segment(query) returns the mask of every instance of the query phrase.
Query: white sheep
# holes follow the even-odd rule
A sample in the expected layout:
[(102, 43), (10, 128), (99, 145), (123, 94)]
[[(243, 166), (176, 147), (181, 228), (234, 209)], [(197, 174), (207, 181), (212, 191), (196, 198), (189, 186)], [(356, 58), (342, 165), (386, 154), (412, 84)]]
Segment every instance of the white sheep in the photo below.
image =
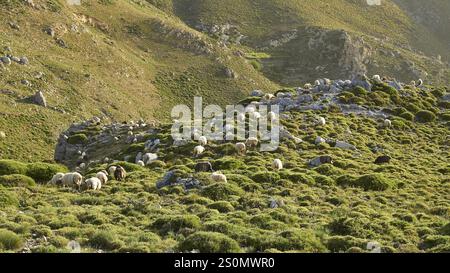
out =
[(211, 174), (211, 179), (216, 182), (225, 182), (225, 183), (227, 182), (227, 178), (226, 177), (222, 172), (218, 171)]
[(142, 167), (145, 167), (145, 163), (141, 160), (137, 162), (136, 163), (136, 164)]
[(257, 146), (259, 141), (258, 140), (256, 137), (249, 137), (246, 141), (245, 143), (247, 147), (255, 147)]
[(382, 81), (381, 77), (379, 76), (381, 75), (373, 75), (372, 80), (373, 80), (378, 83), (381, 83)]
[(64, 175), (64, 173), (56, 173), (48, 183), (48, 184), (53, 185), (57, 185), (61, 183), (62, 183), (62, 179)]
[(240, 122), (245, 122), (246, 116), (244, 113), (239, 113), (237, 116), (237, 120)]
[(147, 165), (154, 161), (158, 159), (158, 155), (154, 153), (147, 153), (143, 155), (142, 160), (143, 161), (145, 165)]
[(422, 79), (419, 79), (416, 84), (415, 86), (418, 87), (422, 87), (424, 82), (423, 81)]
[(276, 97), (272, 94), (269, 93), (264, 95), (264, 99), (267, 101), (269, 101), (274, 98)]
[(201, 136), (198, 141), (200, 145), (204, 146), (207, 145), (208, 142), (206, 137), (205, 136)]
[(245, 143), (241, 142), (239, 142), (235, 144), (235, 147), (238, 153), (241, 154), (245, 154), (246, 150), (246, 146)]
[(96, 190), (100, 190), (102, 186), (102, 183), (100, 179), (96, 177), (92, 177), (84, 181), (84, 182), (82, 185), (82, 187), (84, 190), (91, 189), (95, 191)]
[(387, 119), (385, 119), (384, 122), (384, 126), (385, 128), (389, 128), (392, 127), (392, 123), (391, 120)]
[(194, 156), (197, 156), (201, 154), (205, 151), (205, 148), (203, 146), (199, 145), (195, 147), (194, 148)]
[(260, 119), (261, 118), (261, 114), (258, 112), (254, 112), (250, 114), (252, 115), (251, 116), (255, 119)]
[(107, 173), (106, 171), (101, 171), (97, 173), (96, 176), (101, 182), (102, 184), (106, 184), (108, 182), (108, 178)]
[(318, 117), (317, 121), (317, 125), (320, 126), (324, 126), (326, 125), (326, 121), (325, 118), (322, 117)]
[(114, 177), (114, 173), (115, 173), (117, 167), (115, 166), (111, 166), (108, 168), (108, 172), (110, 177)]
[(277, 114), (272, 111), (271, 110), (268, 114), (268, 118), (271, 120), (277, 120), (278, 118)]
[(81, 186), (83, 179), (82, 175), (76, 172), (72, 172), (74, 173), (70, 173), (64, 174), (64, 175), (61, 180), (62, 182), (63, 187), (73, 187), (71, 188), (79, 187)]
[(304, 85), (303, 89), (309, 89), (307, 90), (312, 89), (312, 85), (309, 83), (308, 83)]
[(279, 159), (275, 159), (272, 164), (272, 168), (275, 170), (279, 170), (283, 169), (283, 165), (281, 160)]

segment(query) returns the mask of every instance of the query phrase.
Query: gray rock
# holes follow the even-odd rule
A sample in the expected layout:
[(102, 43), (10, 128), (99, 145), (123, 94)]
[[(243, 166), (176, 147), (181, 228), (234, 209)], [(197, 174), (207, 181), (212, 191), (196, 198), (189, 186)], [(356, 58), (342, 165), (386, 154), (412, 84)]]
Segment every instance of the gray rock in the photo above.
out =
[(22, 82), (21, 83), (26, 86), (31, 86), (31, 84), (28, 80), (24, 79), (20, 81)]
[(46, 34), (50, 35), (51, 37), (55, 37), (55, 32), (53, 28), (49, 27), (44, 30)]
[(5, 56), (1, 57), (0, 56), (0, 60), (3, 64), (7, 65), (10, 65), (12, 62), (10, 58)]
[(224, 73), (227, 78), (232, 78), (234, 79), (238, 77), (236, 73), (232, 69), (227, 67), (226, 69), (225, 67)]
[(20, 58), (13, 56), (10, 57), (11, 61), (18, 63), (20, 62)]
[(310, 103), (314, 101), (313, 95), (309, 94), (306, 94), (298, 96), (298, 100), (297, 98), (298, 103)]
[(24, 56), (25, 57), (21, 57), (19, 61), (19, 64), (24, 65), (28, 65), (29, 63), (29, 62), (28, 58)]
[(250, 95), (250, 96), (255, 97), (260, 97), (264, 96), (264, 92), (260, 90), (253, 90)]
[(350, 150), (356, 150), (356, 147), (353, 145), (343, 141), (336, 141), (335, 147), (338, 148)]
[(66, 43), (63, 39), (59, 38), (57, 38), (56, 41), (56, 43), (60, 46), (64, 48), (67, 48), (68, 47)]
[(46, 107), (47, 107), (47, 104), (46, 99), (43, 94), (42, 91), (39, 91), (34, 94), (32, 98), (33, 102), (34, 103), (41, 106)]

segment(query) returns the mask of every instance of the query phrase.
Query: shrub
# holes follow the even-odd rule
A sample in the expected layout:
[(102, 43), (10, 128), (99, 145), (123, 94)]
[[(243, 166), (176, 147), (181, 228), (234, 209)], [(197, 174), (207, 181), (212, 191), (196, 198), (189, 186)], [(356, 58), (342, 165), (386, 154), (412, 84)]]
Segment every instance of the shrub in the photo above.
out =
[(177, 215), (175, 216), (164, 216), (156, 220), (150, 227), (157, 230), (162, 234), (166, 234), (170, 232), (175, 232), (175, 233), (179, 232), (183, 229), (191, 229), (195, 230), (201, 227), (200, 217), (193, 215)]
[(213, 168), (219, 170), (231, 170), (243, 168), (245, 166), (243, 162), (239, 160), (235, 159), (231, 157), (224, 157), (222, 158), (217, 160), (213, 162)]
[(27, 169), (27, 168), (26, 164), (12, 160), (0, 160), (0, 175), (20, 174), (25, 174)]
[(229, 202), (225, 201), (219, 201), (214, 203), (213, 203), (207, 206), (207, 207), (211, 209), (215, 209), (222, 213), (225, 213), (230, 212), (234, 210), (234, 208)]
[(309, 185), (314, 185), (314, 179), (310, 176), (302, 173), (294, 172), (286, 171), (288, 172), (280, 172), (280, 175), (282, 179), (286, 179), (294, 183), (301, 183)]
[(416, 116), (416, 120), (423, 123), (432, 122), (436, 119), (436, 115), (435, 114), (431, 112), (426, 110), (422, 110), (422, 111), (417, 112)]
[(350, 236), (333, 236), (329, 238), (328, 237), (326, 244), (327, 248), (331, 251), (333, 252), (337, 252), (346, 251), (353, 247), (365, 248), (366, 244), (365, 240), (364, 240)]
[(360, 97), (364, 97), (368, 92), (363, 88), (359, 86), (355, 87), (353, 90), (349, 91), (356, 96)]
[(410, 112), (405, 112), (399, 115), (399, 116), (404, 119), (409, 121), (413, 121), (414, 119), (414, 114), (413, 114)]
[(0, 176), (0, 184), (5, 186), (20, 187), (35, 186), (35, 181), (31, 178), (27, 176), (20, 174), (13, 174), (11, 175), (6, 175)]
[(259, 172), (251, 176), (251, 179), (256, 182), (261, 183), (273, 183), (279, 180), (280, 180), (280, 176), (278, 173), (272, 172)]
[(383, 191), (387, 189), (392, 188), (395, 184), (395, 182), (385, 177), (381, 174), (367, 174), (369, 175), (364, 175), (360, 177), (356, 180), (354, 184), (355, 186), (363, 188), (365, 190)]
[(11, 250), (15, 250), (21, 247), (23, 243), (22, 239), (15, 233), (11, 231), (4, 229), (0, 229), (0, 249)]
[(88, 139), (86, 135), (82, 133), (78, 133), (80, 134), (75, 134), (68, 137), (67, 142), (68, 143), (73, 145), (80, 144), (84, 144), (88, 142)]
[(184, 240), (178, 247), (180, 251), (185, 251), (198, 250), (203, 253), (237, 253), (242, 251), (236, 241), (223, 234), (214, 232), (205, 232), (201, 231), (191, 235)]
[(127, 172), (142, 171), (144, 170), (144, 168), (136, 164), (128, 162), (122, 161), (118, 161), (120, 162), (117, 162), (107, 167), (109, 168), (111, 166), (122, 166)]
[(117, 249), (121, 247), (122, 243), (117, 237), (114, 233), (107, 231), (97, 231), (91, 235), (88, 242), (91, 247), (101, 249), (108, 250), (112, 250)]
[(228, 183), (215, 183), (210, 185), (209, 185), (202, 189), (202, 192), (201, 190), (202, 195), (216, 201), (221, 200), (225, 200), (231, 195), (242, 195), (244, 192), (241, 188), (235, 185)]
[(16, 194), (0, 187), (0, 207), (14, 206), (18, 206), (19, 205), (19, 201)]
[(68, 172), (68, 169), (64, 166), (57, 164), (43, 163), (39, 162), (41, 163), (31, 163), (27, 165), (27, 168), (26, 175), (33, 178), (35, 181), (40, 182), (48, 182), (56, 173), (60, 172), (64, 173)]
[(316, 184), (321, 185), (332, 185), (336, 182), (333, 179), (327, 176), (321, 175), (314, 175), (313, 177), (315, 181)]

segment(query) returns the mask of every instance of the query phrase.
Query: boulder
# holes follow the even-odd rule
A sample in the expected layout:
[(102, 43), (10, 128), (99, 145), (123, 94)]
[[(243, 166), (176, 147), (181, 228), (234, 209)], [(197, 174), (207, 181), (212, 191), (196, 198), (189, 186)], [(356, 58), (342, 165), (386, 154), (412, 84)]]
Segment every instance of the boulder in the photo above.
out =
[(47, 103), (42, 91), (39, 91), (35, 93), (36, 94), (32, 96), (32, 102), (36, 104), (45, 107), (47, 107)]
[(5, 56), (1, 57), (0, 56), (0, 60), (3, 64), (7, 65), (10, 65), (12, 62), (10, 58)]

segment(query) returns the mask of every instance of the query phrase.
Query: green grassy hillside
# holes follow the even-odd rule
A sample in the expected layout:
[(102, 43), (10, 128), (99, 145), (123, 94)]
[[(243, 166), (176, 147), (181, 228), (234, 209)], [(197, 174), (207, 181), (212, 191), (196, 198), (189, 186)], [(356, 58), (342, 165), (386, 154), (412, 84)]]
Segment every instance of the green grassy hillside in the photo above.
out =
[[(185, 146), (174, 147), (170, 132), (170, 124), (163, 125), (150, 131), (146, 128), (136, 129), (134, 135), (143, 134), (143, 139), (133, 144), (106, 144), (94, 146), (96, 153), (89, 153), (91, 164), (81, 172), (87, 178), (112, 165), (122, 165), (129, 173), (124, 182), (111, 180), (99, 191), (79, 191), (44, 184), (63, 167), (56, 165), (30, 164), (0, 160), (0, 249), (5, 251), (46, 252), (66, 252), (68, 243), (73, 240), (80, 244), (82, 252), (162, 252), (198, 250), (202, 252), (369, 252), (368, 243), (376, 242), (383, 252), (448, 252), (450, 244), (449, 225), (449, 114), (440, 100), (449, 91), (444, 88), (430, 88), (427, 92), (409, 87), (399, 92), (385, 86), (377, 86), (372, 93), (363, 92), (359, 87), (340, 94), (341, 104), (363, 102), (369, 110), (376, 111), (381, 107), (391, 116), (392, 127), (386, 129), (382, 119), (341, 112), (334, 102), (322, 111), (285, 111), (280, 123), (294, 136), (302, 138), (302, 143), (284, 138), (276, 152), (261, 152), (253, 147), (244, 155), (237, 154), (233, 142), (210, 142), (200, 157), (193, 157), (193, 147), (198, 143), (189, 141)], [(137, 153), (143, 151), (146, 140), (160, 139), (157, 153), (159, 158), (145, 167), (122, 161), (102, 165), (104, 157), (120, 160), (127, 156), (133, 162)], [(156, 184), (168, 171), (173, 171), (178, 178), (194, 177), (201, 183), (198, 188), (186, 190), (179, 184), (157, 189)], [(195, 163), (210, 161), (214, 169), (222, 171), (227, 176), (227, 182), (213, 182), (209, 173), (194, 173)], [(308, 161), (322, 155), (330, 155), (333, 163), (310, 168)], [(73, 131), (72, 136), (87, 132), (101, 132), (106, 124), (93, 124), (80, 131)], [(356, 151), (333, 147), (337, 140), (354, 144)], [(388, 155), (393, 158), (390, 163), (381, 165), (373, 163), (379, 155)], [(277, 171), (272, 169), (271, 164), (276, 157), (284, 163), (284, 169)], [(315, 140), (318, 135), (332, 141), (316, 145)], [(315, 125), (318, 116), (325, 117), (326, 126)]]
[[(172, 106), (179, 103), (192, 103), (193, 95), (203, 95), (205, 100), (223, 105), (244, 97), (250, 89), (275, 89), (276, 85), (265, 78), (242, 58), (235, 56), (232, 51), (219, 48), (213, 40), (191, 29), (178, 19), (165, 14), (151, 5), (129, 1), (82, 1), (83, 6), (68, 6), (65, 1), (35, 1), (34, 8), (20, 1), (0, 1), (2, 9), (0, 40), (0, 53), (29, 58), (29, 65), (13, 64), (0, 68), (0, 130), (8, 136), (0, 141), (0, 158), (18, 158), (31, 161), (35, 160), (52, 159), (53, 147), (60, 132), (71, 123), (97, 115), (112, 120), (140, 119), (163, 119), (167, 117)], [(42, 90), (50, 107), (45, 108), (31, 104), (27, 98), (38, 90)], [(239, 77), (235, 79), (226, 78), (223, 71), (227, 67), (232, 68)], [(53, 29), (54, 38), (45, 32), (48, 28)], [(67, 47), (59, 45), (56, 39), (62, 39)], [(19, 29), (10, 27), (10, 23), (16, 25)], [(21, 82), (28, 81), (26, 85)]]

